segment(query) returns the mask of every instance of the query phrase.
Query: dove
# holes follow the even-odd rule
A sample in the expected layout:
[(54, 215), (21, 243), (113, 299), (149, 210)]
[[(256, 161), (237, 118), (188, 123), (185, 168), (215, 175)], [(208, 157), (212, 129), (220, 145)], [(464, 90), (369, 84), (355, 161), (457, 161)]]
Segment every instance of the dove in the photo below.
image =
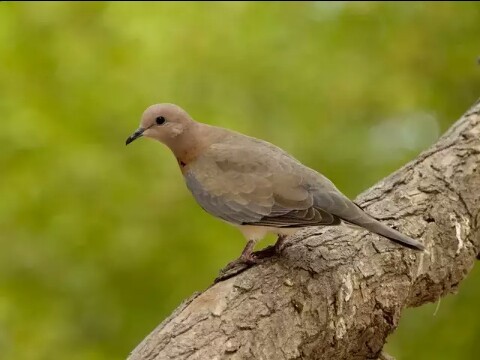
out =
[(245, 135), (235, 131), (195, 121), (188, 113), (177, 105), (164, 103), (152, 105), (145, 110), (141, 119), (140, 126), (126, 141), (126, 145), (141, 137), (151, 138), (164, 144), (171, 150), (177, 161), (187, 187), (200, 206), (211, 215), (237, 227), (245, 236), (247, 243), (238, 261), (253, 264), (258, 260), (253, 252), (256, 242), (271, 232), (279, 237), (274, 247), (275, 252), (279, 252), (286, 237), (306, 227), (335, 226), (342, 223), (351, 224), (361, 227), (411, 249), (424, 250), (424, 246), (419, 242), (395, 230), (375, 219), (343, 194), (335, 186), (327, 177), (308, 167), (282, 149), (266, 141)]

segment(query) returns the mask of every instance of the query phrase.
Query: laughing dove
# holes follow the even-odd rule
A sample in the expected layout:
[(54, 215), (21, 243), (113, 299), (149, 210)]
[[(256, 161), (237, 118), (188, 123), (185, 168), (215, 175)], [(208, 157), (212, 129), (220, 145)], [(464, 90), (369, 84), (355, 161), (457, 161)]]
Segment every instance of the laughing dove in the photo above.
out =
[(277, 246), (281, 243), (285, 237), (305, 227), (314, 226), (337, 225), (344, 221), (364, 228), (407, 247), (420, 250), (425, 249), (421, 243), (383, 224), (370, 216), (338, 190), (331, 181), (321, 174), (307, 167), (281, 149), (267, 142), (229, 130), (197, 122), (191, 118), (187, 112), (174, 104), (157, 104), (147, 108), (143, 114), (140, 126), (126, 141), (127, 145), (139, 137), (143, 136), (157, 140), (169, 147), (175, 156), (188, 188), (201, 207), (212, 215), (238, 227), (247, 238), (248, 242), (239, 260), (249, 264), (256, 261), (252, 254), (255, 243), (269, 233), (278, 234)]

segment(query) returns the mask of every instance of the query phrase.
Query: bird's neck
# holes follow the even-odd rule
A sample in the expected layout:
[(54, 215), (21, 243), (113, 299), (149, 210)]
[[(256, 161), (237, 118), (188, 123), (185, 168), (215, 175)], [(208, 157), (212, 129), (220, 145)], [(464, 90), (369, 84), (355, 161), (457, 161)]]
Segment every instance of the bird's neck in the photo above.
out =
[(213, 142), (214, 142), (208, 130), (209, 126), (205, 124), (196, 123), (191, 126), (175, 140), (166, 144), (171, 150), (176, 158), (182, 173), (186, 172), (188, 168), (188, 165), (195, 161), (202, 152)]

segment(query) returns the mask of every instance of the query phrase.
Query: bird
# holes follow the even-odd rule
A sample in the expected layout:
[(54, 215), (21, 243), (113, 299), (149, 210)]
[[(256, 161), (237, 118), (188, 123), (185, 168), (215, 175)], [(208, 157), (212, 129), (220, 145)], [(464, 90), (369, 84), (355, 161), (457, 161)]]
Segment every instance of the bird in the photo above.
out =
[(253, 251), (256, 243), (270, 233), (277, 234), (277, 241), (273, 247), (274, 253), (278, 253), (287, 237), (306, 227), (335, 226), (343, 223), (356, 225), (384, 237), (408, 248), (423, 251), (425, 248), (423, 244), (375, 219), (341, 192), (327, 177), (303, 164), (285, 151), (269, 142), (231, 130), (195, 121), (185, 110), (175, 104), (163, 103), (149, 106), (143, 113), (139, 127), (126, 141), (126, 146), (141, 137), (157, 140), (167, 146), (175, 157), (187, 187), (199, 205), (208, 213), (238, 228), (248, 241), (237, 261), (246, 264), (256, 264), (258, 260)]

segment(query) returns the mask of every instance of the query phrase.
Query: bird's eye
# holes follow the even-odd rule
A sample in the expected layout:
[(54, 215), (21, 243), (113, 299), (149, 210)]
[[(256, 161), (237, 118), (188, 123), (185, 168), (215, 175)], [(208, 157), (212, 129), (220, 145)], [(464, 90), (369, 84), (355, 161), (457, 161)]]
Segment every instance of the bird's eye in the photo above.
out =
[(163, 125), (166, 121), (165, 117), (161, 116), (160, 116), (156, 118), (156, 124), (159, 125)]

